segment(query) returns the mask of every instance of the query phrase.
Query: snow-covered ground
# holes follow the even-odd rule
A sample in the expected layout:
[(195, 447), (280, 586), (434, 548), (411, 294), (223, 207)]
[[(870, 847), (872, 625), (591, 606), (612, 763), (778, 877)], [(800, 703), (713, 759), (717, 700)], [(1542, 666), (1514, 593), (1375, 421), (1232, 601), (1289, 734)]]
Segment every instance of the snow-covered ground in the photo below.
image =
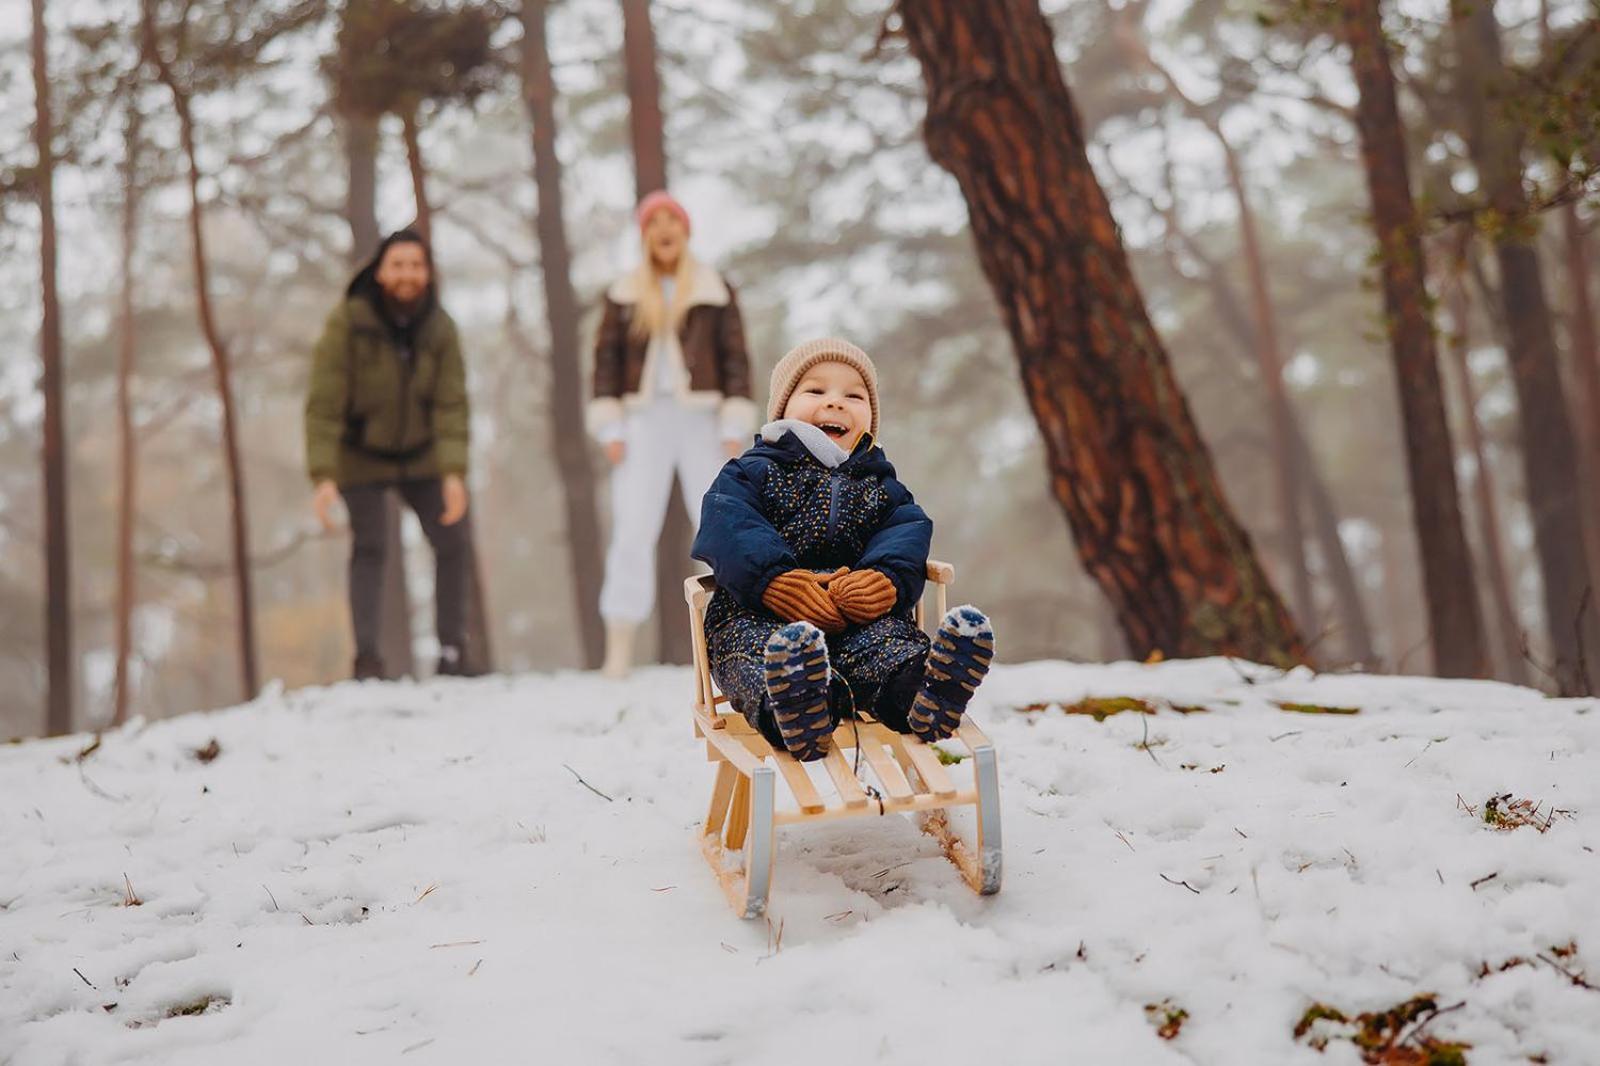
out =
[[(1431, 993), (1442, 1012), (1415, 1036), (1468, 1044), (1468, 1063), (1599, 1063), (1600, 917), (1600, 710), (1491, 683), (1298, 674), (1210, 659), (1153, 666), (1043, 663), (996, 668), (974, 711), (1000, 751), (1007, 883), (998, 897), (976, 898), (912, 823), (898, 816), (783, 830), (769, 924), (734, 919), (694, 843), (712, 772), (689, 730), (687, 671), (654, 669), (619, 684), (580, 674), (274, 692), (243, 708), (126, 727), (79, 763), (84, 737), (0, 748), (0, 1063), (634, 1063), (875, 1062), (1347, 1064), (1361, 1061), (1348, 1029), (1322, 1023), (1298, 1041), (1292, 1031), (1313, 1002), (1356, 1016)], [(1075, 702), (1085, 695), (1152, 697), (1160, 713), (1092, 717), (1026, 705)], [(1537, 802), (1539, 826), (1497, 830), (1482, 819), (1486, 800)], [(1274, 701), (1360, 709), (1353, 716), (1286, 712)], [(1157, 1026), (1176, 1010), (1188, 1012), (1173, 1039)], [(193, 755), (215, 737), (221, 752), (207, 764)]]

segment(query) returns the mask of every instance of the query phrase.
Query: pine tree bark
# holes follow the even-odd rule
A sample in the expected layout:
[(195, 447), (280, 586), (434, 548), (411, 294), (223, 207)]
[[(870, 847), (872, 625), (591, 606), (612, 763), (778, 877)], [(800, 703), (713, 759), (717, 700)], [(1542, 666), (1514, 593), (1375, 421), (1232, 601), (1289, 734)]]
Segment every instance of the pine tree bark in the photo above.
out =
[(1425, 264), (1410, 187), (1405, 142), (1396, 102), (1394, 80), (1381, 23), (1380, 0), (1347, 0), (1343, 7), (1343, 27), (1358, 91), (1356, 118), (1379, 253), (1387, 325), (1400, 399), (1412, 509), (1421, 561), (1435, 671), (1443, 676), (1486, 677), (1489, 667), (1471, 559), (1464, 528), (1435, 341), (1424, 280)]
[(41, 219), (41, 272), (43, 315), (40, 333), (41, 385), (44, 406), (42, 459), (44, 494), (47, 680), (45, 733), (54, 736), (72, 731), (74, 684), (71, 621), (72, 604), (63, 393), (63, 349), (57, 280), (57, 237), (54, 207), (55, 156), (48, 63), (47, 31), (44, 0), (32, 0), (32, 67), (35, 95), (34, 139), (38, 161), (37, 196)]
[[(405, 570), (405, 550), (402, 532), (402, 505), (397, 493), (391, 490), (384, 493), (385, 554), (380, 609), (379, 653), (387, 676), (416, 676), (416, 667), (413, 647), (412, 606)], [(343, 112), (340, 116), (347, 167), (346, 217), (352, 236), (349, 260), (353, 268), (362, 265), (372, 255), (382, 238), (376, 211), (377, 160), (379, 148), (379, 116)]]
[(1019, 360), (1023, 384), (1044, 441), (1052, 488), (1066, 515), (1085, 568), (1103, 589), (1136, 657), (1230, 654), (1279, 664), (1306, 660), (1306, 648), (1228, 504), (1138, 290), (1107, 199), (1090, 168), (1080, 118), (1061, 73), (1051, 32), (1035, 0), (998, 0), (978, 5), (956, 0), (900, 0), (897, 7), (911, 50), (921, 65), (929, 99), (924, 135), (932, 158), (956, 177), (967, 203), (980, 262), (1000, 304)]
[(538, 200), (536, 227), (551, 348), (550, 410), (551, 414), (551, 446), (563, 491), (574, 610), (586, 668), (598, 668), (604, 652), (604, 630), (598, 607), (602, 578), (601, 536), (594, 477), (582, 415), (584, 408), (579, 331), (580, 308), (571, 281), (571, 254), (565, 227), (561, 161), (557, 153), (556, 90), (547, 44), (547, 0), (524, 0), (519, 13), (523, 25), (522, 70), (524, 101), (530, 119), (534, 174)]
[(1502, 677), (1515, 684), (1527, 684), (1529, 679), (1523, 648), (1523, 633), (1510, 592), (1493, 474), (1477, 414), (1477, 397), (1468, 356), (1470, 344), (1468, 299), (1458, 276), (1449, 285), (1449, 310), (1452, 323), (1449, 346), (1456, 373), (1459, 404), (1465, 423), (1468, 447), (1475, 469), (1474, 487), (1484, 565), (1495, 615)]
[(189, 91), (178, 80), (171, 61), (163, 54), (156, 33), (153, 0), (144, 0), (142, 25), (146, 58), (155, 65), (158, 76), (171, 95), (179, 125), (180, 144), (185, 160), (190, 207), (189, 224), (197, 308), (201, 331), (211, 355), (214, 378), (222, 412), (223, 457), (230, 497), (230, 517), (237, 612), (237, 635), (243, 699), (252, 699), (259, 689), (246, 497), (237, 428), (237, 416), (231, 384), (230, 358), (216, 321), (210, 291), (209, 263), (204, 234), (204, 207), (199, 188), (200, 174)]
[[(625, 81), (630, 104), (630, 134), (635, 165), (636, 197), (641, 200), (649, 193), (667, 187), (667, 166), (656, 47), (648, 0), (621, 0), (624, 23), (624, 59)], [(658, 660), (665, 663), (688, 663), (691, 658), (691, 641), (686, 612), (680, 609), (682, 582), (690, 573), (691, 521), (676, 484), (669, 494), (669, 502), (657, 548), (657, 576)]]
[(1464, 101), (1469, 149), (1496, 225), (1495, 246), (1505, 323), (1509, 334), (1508, 359), (1519, 408), (1524, 472), (1544, 590), (1545, 615), (1551, 641), (1553, 682), (1564, 695), (1592, 692), (1591, 671), (1600, 670), (1600, 630), (1590, 598), (1593, 586), (1586, 555), (1584, 522), (1576, 483), (1578, 454), (1565, 401), (1540, 264), (1529, 231), (1528, 203), (1523, 184), (1523, 131), (1507, 117), (1492, 113), (1491, 97), (1508, 81), (1493, 5), (1483, 0), (1450, 0), (1451, 20), (1458, 56), (1458, 96)]
[(137, 492), (137, 438), (133, 420), (131, 390), (136, 351), (133, 261), (136, 254), (141, 179), (139, 161), (142, 142), (142, 118), (136, 103), (130, 100), (124, 140), (123, 187), (119, 257), (119, 311), (116, 398), (119, 445), (117, 551), (117, 587), (115, 617), (115, 665), (111, 725), (116, 728), (126, 721), (131, 698), (130, 660), (132, 648), (132, 616), (136, 600), (136, 577), (133, 547)]

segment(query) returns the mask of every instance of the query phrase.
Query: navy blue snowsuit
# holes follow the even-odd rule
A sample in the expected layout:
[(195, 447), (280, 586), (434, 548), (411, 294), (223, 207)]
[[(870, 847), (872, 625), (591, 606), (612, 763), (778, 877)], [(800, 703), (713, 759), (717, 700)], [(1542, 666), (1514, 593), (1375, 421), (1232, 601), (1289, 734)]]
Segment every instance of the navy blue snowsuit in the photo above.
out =
[(831, 470), (813, 457), (793, 431), (773, 443), (758, 438), (753, 448), (726, 464), (704, 498), (700, 526), (691, 554), (711, 566), (718, 588), (706, 611), (706, 634), (711, 674), (732, 705), (781, 750), (782, 744), (766, 693), (764, 654), (767, 640), (785, 622), (762, 604), (762, 596), (773, 577), (796, 568), (831, 572), (840, 567), (880, 570), (891, 580), (898, 594), (895, 607), (885, 616), (826, 638), (834, 679), (829, 706), (837, 722), (859, 708), (900, 732), (910, 731), (905, 717), (921, 681), (930, 640), (911, 618), (923, 591), (933, 523), (898, 479), (883, 451), (865, 433), (846, 461)]

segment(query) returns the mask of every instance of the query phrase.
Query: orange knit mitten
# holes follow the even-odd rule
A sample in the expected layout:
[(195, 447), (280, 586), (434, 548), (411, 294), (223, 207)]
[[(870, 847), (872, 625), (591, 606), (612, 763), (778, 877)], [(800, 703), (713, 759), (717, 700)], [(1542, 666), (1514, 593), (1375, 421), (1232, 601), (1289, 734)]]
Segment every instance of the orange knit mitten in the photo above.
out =
[(844, 617), (853, 623), (864, 624), (881, 617), (893, 609), (899, 595), (891, 580), (879, 570), (866, 569), (851, 571), (836, 578), (828, 585), (828, 592)]
[(842, 568), (832, 574), (796, 569), (782, 573), (772, 579), (762, 597), (763, 605), (784, 620), (810, 622), (826, 633), (837, 633), (845, 628), (846, 622), (839, 609), (829, 595), (826, 586), (833, 578), (847, 572)]

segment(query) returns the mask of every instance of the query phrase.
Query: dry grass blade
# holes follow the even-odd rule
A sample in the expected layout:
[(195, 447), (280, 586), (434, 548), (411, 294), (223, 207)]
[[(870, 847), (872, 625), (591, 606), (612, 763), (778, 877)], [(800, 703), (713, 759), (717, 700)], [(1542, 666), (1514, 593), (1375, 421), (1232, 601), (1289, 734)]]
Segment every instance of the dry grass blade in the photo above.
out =
[(415, 903), (420, 903), (440, 887), (439, 882), (434, 882), (427, 886), (416, 899)]
[(102, 744), (102, 738), (101, 734), (97, 732), (90, 743), (75, 755), (75, 761), (81, 763), (91, 756), (101, 748)]
[(135, 892), (131, 885), (131, 881), (126, 873), (124, 873), (125, 893), (123, 906), (128, 907), (141, 906), (144, 901)]

